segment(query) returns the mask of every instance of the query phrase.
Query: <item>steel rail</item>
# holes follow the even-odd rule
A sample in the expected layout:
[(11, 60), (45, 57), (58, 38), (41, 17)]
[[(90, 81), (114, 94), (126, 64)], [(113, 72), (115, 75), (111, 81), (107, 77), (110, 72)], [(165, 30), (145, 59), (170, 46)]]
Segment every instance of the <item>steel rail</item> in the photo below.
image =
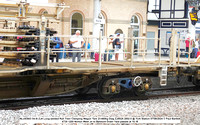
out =
[[(163, 90), (165, 89), (157, 89), (156, 91), (164, 92), (168, 92), (165, 90), (170, 90), (175, 92), (173, 93), (161, 94), (159, 94), (153, 95), (152, 92), (147, 92), (151, 94), (144, 96), (132, 96), (133, 92), (131, 95), (127, 96), (129, 94), (125, 93), (122, 95), (117, 95), (116, 97), (109, 99), (102, 99), (98, 97), (97, 93), (92, 93), (84, 95), (71, 94), (54, 96), (33, 97), (29, 98), (20, 98), (8, 99), (0, 100), (0, 109), (7, 110), (16, 110), (28, 108), (37, 106), (52, 105), (74, 104), (87, 103), (97, 102), (98, 103), (108, 103), (112, 102), (131, 101), (145, 100), (152, 99), (167, 98), (171, 97), (190, 96), (196, 95), (200, 95), (200, 88), (189, 86), (191, 87), (184, 87), (176, 88), (176, 89), (177, 91), (175, 91), (175, 88), (171, 89), (170, 88)], [(189, 90), (193, 88), (195, 90)]]

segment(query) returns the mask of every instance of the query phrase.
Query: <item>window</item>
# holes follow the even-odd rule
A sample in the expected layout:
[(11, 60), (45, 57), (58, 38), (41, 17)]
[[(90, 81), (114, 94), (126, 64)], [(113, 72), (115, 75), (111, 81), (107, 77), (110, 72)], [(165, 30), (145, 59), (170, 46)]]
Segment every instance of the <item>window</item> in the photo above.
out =
[(43, 15), (48, 14), (48, 11), (46, 9), (42, 9), (38, 12)]
[(167, 18), (165, 19), (172, 18), (178, 18), (180, 19), (185, 18), (186, 14), (185, 16), (186, 13), (184, 12), (186, 11), (185, 8), (185, 1), (183, 0), (161, 0), (163, 1), (159, 1), (161, 2), (160, 9), (160, 18)]
[[(139, 16), (133, 15), (131, 19), (131, 28), (133, 29), (132, 32), (133, 30), (132, 34), (133, 32), (133, 37), (139, 37), (140, 29), (140, 21), (138, 17)], [(136, 51), (139, 47), (139, 42), (137, 38), (135, 41), (134, 39), (134, 49), (136, 49)]]
[(42, 12), (43, 15), (48, 14), (48, 12), (46, 10)]
[(139, 23), (138, 18), (138, 17), (134, 15), (133, 17), (132, 15), (131, 21), (131, 25), (138, 24)]
[(131, 22), (131, 26), (133, 29), (133, 36), (135, 37), (139, 37), (140, 26), (140, 22), (138, 17), (134, 15), (133, 17), (132, 15)]
[(155, 32), (147, 32), (147, 38), (151, 38), (147, 40), (147, 51), (153, 52), (151, 51), (153, 50), (154, 52), (155, 43), (155, 39), (154, 41), (155, 37)]
[(73, 14), (71, 20), (71, 35), (75, 34), (76, 30), (80, 30), (81, 32), (81, 36), (83, 32), (83, 16), (79, 13), (77, 12)]
[(121, 29), (117, 29), (115, 32), (116, 35), (118, 33), (123, 34), (123, 31)]

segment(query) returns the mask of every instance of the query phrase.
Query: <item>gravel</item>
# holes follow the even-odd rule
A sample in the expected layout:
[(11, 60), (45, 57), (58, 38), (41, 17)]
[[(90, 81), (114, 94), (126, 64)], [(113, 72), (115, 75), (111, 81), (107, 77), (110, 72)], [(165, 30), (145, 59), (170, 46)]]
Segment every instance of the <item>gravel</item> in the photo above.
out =
[(141, 101), (125, 101), (121, 102), (103, 103), (94, 103), (74, 104), (54, 106), (49, 106), (51, 105), (45, 106), (36, 107), (20, 110), (0, 110), (0, 125), (18, 125), (21, 118), (25, 117), (26, 118), (38, 118), (53, 117), (58, 118), (58, 117), (62, 118), (81, 117), (100, 118), (104, 117), (111, 118), (109, 117), (116, 118), (130, 118), (141, 117), (139, 118), (148, 117), (152, 118), (171, 117), (180, 117), (181, 124), (186, 125), (190, 124), (191, 125), (196, 125), (200, 123), (200, 95), (195, 96), (177, 97), (158, 99), (152, 99)]

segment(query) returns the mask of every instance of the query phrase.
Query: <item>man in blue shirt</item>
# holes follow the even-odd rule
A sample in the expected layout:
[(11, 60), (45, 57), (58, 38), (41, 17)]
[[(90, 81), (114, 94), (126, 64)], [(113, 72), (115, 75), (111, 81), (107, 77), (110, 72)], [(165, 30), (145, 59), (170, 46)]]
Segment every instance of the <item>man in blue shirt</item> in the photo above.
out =
[[(59, 37), (53, 37), (52, 40), (57, 43), (55, 47), (54, 45), (54, 49), (58, 49), (63, 48), (63, 44)], [(61, 53), (56, 52), (56, 62), (60, 61), (59, 60), (59, 54)], [(58, 51), (60, 50), (55, 50)], [(53, 63), (53, 60), (52, 61)]]

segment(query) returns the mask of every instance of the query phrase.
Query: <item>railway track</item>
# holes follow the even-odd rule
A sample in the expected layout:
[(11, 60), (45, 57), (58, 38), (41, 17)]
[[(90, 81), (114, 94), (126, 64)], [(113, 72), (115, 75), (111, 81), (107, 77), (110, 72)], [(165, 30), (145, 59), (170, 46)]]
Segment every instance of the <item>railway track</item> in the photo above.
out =
[(188, 86), (190, 87), (186, 87), (170, 88), (158, 89), (154, 89), (147, 93), (148, 99), (153, 99), (164, 98), (173, 97), (184, 96), (199, 95), (200, 93), (200, 87), (192, 86)]
[(145, 96), (132, 96), (134, 95), (130, 92), (125, 93), (123, 94), (117, 95), (113, 98), (108, 100), (108, 99), (100, 99), (96, 93), (92, 93), (84, 95), (71, 94), (54, 96), (32, 97), (33, 98), (24, 98), (8, 99), (0, 100), (0, 110), (16, 110), (28, 108), (37, 106), (52, 105), (74, 104), (87, 103), (96, 102), (103, 103), (116, 102), (125, 101), (140, 100), (155, 99), (172, 97), (183, 96), (199, 95), (200, 93), (200, 88), (194, 87), (196, 86), (193, 86), (189, 87), (172, 88), (158, 89), (152, 89), (151, 91), (147, 92)]
[(85, 100), (93, 100), (97, 98), (98, 97), (97, 94), (92, 94), (93, 93), (89, 94), (85, 95), (87, 96), (71, 94), (64, 95), (52, 96), (34, 97), (28, 98), (30, 97), (25, 98), (9, 99), (1, 100), (0, 103), (0, 110), (4, 109), (5, 110), (15, 110), (27, 108), (36, 106), (53, 105), (70, 104)]

